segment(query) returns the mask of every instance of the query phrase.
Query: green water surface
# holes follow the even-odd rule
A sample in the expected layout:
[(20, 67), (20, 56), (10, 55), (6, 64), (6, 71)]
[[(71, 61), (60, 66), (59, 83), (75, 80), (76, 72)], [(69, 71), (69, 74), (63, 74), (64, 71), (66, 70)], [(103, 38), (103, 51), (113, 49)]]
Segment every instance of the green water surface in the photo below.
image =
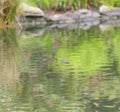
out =
[(0, 29), (0, 112), (120, 112), (120, 27), (111, 27), (103, 31), (100, 30), (99, 26), (95, 26), (87, 30), (75, 29), (71, 30), (65, 29), (35, 29), (30, 31), (28, 30), (20, 32), (13, 28), (5, 29)]

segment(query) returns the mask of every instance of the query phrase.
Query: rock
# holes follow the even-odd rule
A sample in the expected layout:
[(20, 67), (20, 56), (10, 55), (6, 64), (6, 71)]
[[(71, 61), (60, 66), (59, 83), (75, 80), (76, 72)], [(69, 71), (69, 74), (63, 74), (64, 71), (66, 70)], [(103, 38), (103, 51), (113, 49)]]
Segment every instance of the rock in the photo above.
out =
[(82, 9), (77, 11), (78, 12), (81, 14), (85, 14), (85, 15), (91, 12), (90, 10), (86, 9)]
[[(34, 29), (40, 28), (38, 29), (46, 27), (47, 23), (45, 19), (41, 18), (34, 19), (32, 18), (26, 18), (22, 21), (24, 22), (20, 22), (20, 27), (23, 29), (33, 29), (36, 28)], [(20, 20), (20, 19), (19, 18), (19, 20)]]
[[(63, 14), (57, 14), (50, 16), (46, 16), (42, 10), (36, 7), (28, 6), (30, 5), (23, 4), (21, 8), (22, 10), (22, 14), (18, 19), (19, 23), (23, 24), (21, 26), (26, 29), (29, 28), (42, 28), (50, 26), (51, 28), (55, 27), (62, 28), (67, 27), (67, 26), (72, 29), (73, 28), (77, 27), (79, 22), (79, 27), (82, 29), (87, 29), (91, 27), (92, 26), (96, 25), (100, 23), (104, 23), (109, 20), (114, 20), (118, 19), (119, 16), (120, 18), (120, 8), (113, 8), (111, 9), (104, 5), (103, 5), (99, 8), (99, 12), (93, 11), (86, 9), (79, 9), (81, 10), (67, 12)], [(119, 22), (115, 22), (116, 25)]]
[(67, 23), (71, 23), (76, 22), (84, 21), (88, 22), (86, 21), (91, 21), (95, 19), (100, 17), (100, 14), (98, 12), (92, 11), (85, 9), (81, 9), (83, 10), (73, 11), (75, 12), (70, 11), (72, 12), (67, 12), (64, 14), (57, 14), (53, 16), (50, 17), (50, 20), (54, 23), (65, 23), (63, 24)]
[(115, 7), (111, 9), (112, 10), (108, 12), (111, 13), (112, 16), (120, 16), (120, 8), (119, 7)]
[(104, 13), (110, 11), (110, 8), (106, 7), (108, 6), (103, 5), (101, 7), (100, 5), (99, 11), (100, 13)]
[(66, 23), (70, 23), (75, 21), (70, 17), (69, 17), (64, 14), (57, 14), (53, 16), (48, 19), (50, 20), (54, 23), (61, 23), (59, 24)]
[(26, 29), (31, 27), (32, 28), (39, 28), (44, 27), (47, 23), (47, 19), (46, 21), (47, 18), (42, 10), (36, 7), (33, 7), (26, 4), (22, 4), (21, 7), (21, 14), (18, 19), (17, 21), (19, 22), (21, 28)]
[(75, 20), (79, 19), (78, 20), (80, 19), (85, 20), (85, 21), (90, 19), (93, 18), (93, 19), (101, 17), (100, 16), (100, 14), (98, 12), (92, 11), (85, 9), (81, 9), (83, 10), (79, 10), (71, 13), (66, 13), (66, 16), (71, 17), (73, 19), (77, 19)]
[(44, 16), (45, 15), (43, 11), (40, 9), (39, 8), (30, 6), (26, 4), (22, 4), (21, 7), (21, 12), (23, 16)]
[[(120, 16), (120, 8), (119, 7), (109, 8), (106, 6), (104, 5), (100, 7), (99, 10), (100, 13), (102, 18), (105, 18), (106, 20), (110, 19), (118, 19)], [(108, 19), (106, 19), (106, 18), (107, 18)]]

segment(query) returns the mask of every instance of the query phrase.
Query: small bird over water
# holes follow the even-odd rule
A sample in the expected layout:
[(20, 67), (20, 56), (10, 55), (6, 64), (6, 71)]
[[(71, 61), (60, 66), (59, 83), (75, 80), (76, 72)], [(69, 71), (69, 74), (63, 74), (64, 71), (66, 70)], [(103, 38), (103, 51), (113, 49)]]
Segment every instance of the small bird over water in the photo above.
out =
[(60, 62), (65, 64), (69, 64), (69, 61), (67, 60), (60, 60)]

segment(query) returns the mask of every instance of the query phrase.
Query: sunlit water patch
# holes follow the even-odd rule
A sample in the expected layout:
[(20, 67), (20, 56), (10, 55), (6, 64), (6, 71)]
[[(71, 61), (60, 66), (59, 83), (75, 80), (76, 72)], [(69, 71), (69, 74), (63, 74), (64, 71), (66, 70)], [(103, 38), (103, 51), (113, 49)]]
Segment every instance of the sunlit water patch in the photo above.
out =
[(120, 28), (110, 28), (107, 30), (101, 31), (98, 26), (97, 26), (87, 30), (76, 29), (72, 30), (53, 29), (45, 30), (46, 29), (29, 31), (22, 32), (19, 36), (15, 29), (1, 30), (0, 51), (0, 64), (1, 68), (0, 73), (0, 111), (5, 112), (119, 112), (120, 110), (120, 52), (119, 53), (120, 45), (120, 34), (119, 32)]

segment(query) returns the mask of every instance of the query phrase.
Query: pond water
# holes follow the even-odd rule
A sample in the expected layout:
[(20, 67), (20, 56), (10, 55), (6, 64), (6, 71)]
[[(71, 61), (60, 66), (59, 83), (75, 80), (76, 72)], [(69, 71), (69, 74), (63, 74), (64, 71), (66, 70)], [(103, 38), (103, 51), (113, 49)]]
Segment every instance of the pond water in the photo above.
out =
[(89, 29), (85, 30), (79, 29), (56, 28), (50, 29), (43, 29), (27, 30), (20, 33), (15, 28), (3, 29), (0, 30), (0, 68), (0, 111), (3, 112), (120, 112), (120, 48), (120, 27), (110, 27), (107, 29), (101, 30), (99, 26), (94, 26)]

